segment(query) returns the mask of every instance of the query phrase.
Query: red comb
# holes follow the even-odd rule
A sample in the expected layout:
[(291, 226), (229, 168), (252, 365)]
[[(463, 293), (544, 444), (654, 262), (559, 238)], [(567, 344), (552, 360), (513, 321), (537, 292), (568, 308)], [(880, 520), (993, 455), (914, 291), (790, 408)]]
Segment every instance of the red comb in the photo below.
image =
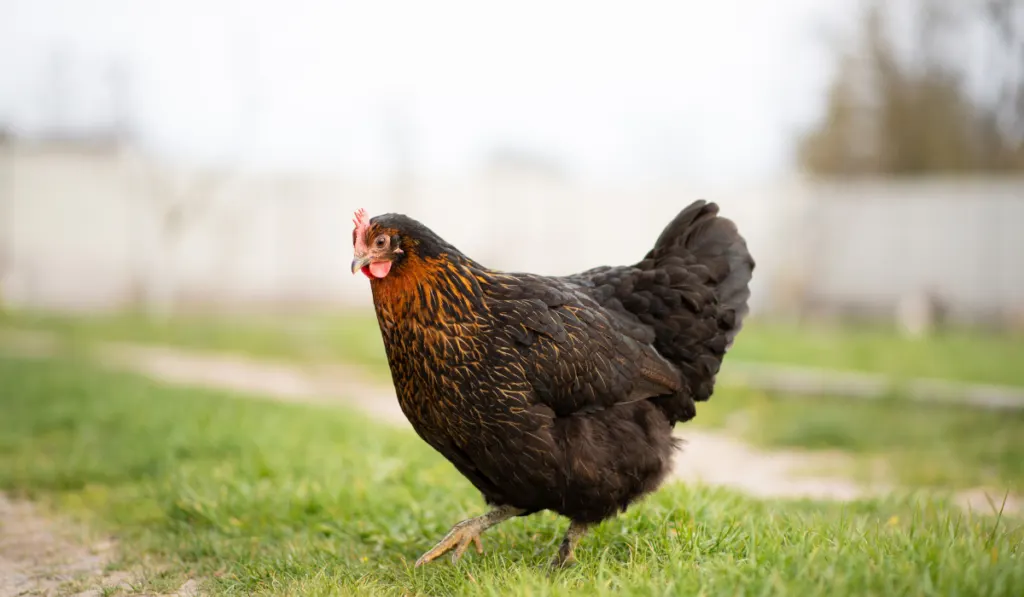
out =
[(365, 234), (369, 224), (369, 219), (365, 210), (361, 208), (354, 213), (353, 223), (355, 226), (355, 248), (357, 251), (364, 252), (367, 250), (367, 246), (365, 242)]

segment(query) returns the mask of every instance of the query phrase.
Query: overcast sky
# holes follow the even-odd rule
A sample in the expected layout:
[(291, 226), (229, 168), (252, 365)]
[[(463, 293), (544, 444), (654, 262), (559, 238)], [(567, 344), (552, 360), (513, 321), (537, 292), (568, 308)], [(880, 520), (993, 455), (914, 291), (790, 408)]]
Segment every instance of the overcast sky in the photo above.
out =
[[(790, 164), (793, 133), (818, 115), (831, 63), (820, 27), (849, 10), (850, 0), (684, 0), (673, 2), (542, 2), (423, 1), (261, 0), (0, 0), (0, 120), (30, 132), (58, 118), (81, 125), (110, 117), (112, 103), (104, 72), (117, 61), (130, 73), (131, 110), (142, 139), (162, 152), (192, 160), (233, 160), (256, 166), (317, 167), (370, 177), (388, 172), (395, 155), (387, 139), (388, 113), (406, 118), (416, 170), (426, 176), (458, 176), (472, 171), (489, 149), (510, 146), (555, 157), (578, 179), (597, 182), (677, 178), (689, 181), (742, 182), (785, 174)], [(65, 52), (66, 83), (56, 85), (51, 64), (55, 52)]]

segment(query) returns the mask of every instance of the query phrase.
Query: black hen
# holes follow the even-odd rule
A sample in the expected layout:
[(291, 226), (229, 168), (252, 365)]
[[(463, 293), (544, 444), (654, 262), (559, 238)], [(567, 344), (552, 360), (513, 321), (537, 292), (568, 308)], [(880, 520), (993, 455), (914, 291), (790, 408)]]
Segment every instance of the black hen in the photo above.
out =
[(638, 498), (656, 489), (672, 468), (674, 424), (695, 417), (695, 403), (710, 398), (720, 366), (745, 317), (754, 262), (732, 221), (719, 217), (716, 204), (698, 201), (685, 208), (665, 229), (644, 259), (632, 266), (600, 267), (562, 278), (491, 270), (470, 259), (417, 221), (392, 213), (368, 219), (362, 209), (355, 217), (353, 269), (370, 277), (375, 307), (400, 405), (416, 432), (445, 457), (481, 492), (492, 509), (488, 514), (461, 522), (416, 564), (426, 563), (454, 548), (455, 559), (488, 528), (508, 518), (550, 509), (572, 520), (554, 564), (573, 562), (573, 548), (588, 526), (617, 514)]

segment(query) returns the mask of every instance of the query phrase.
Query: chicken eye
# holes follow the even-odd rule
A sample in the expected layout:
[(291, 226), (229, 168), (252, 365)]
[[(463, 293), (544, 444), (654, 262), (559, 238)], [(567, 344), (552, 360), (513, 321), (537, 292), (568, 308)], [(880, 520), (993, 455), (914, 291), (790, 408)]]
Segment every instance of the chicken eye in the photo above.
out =
[(385, 247), (387, 240), (386, 235), (381, 235), (376, 238), (374, 242), (376, 248), (381, 248)]

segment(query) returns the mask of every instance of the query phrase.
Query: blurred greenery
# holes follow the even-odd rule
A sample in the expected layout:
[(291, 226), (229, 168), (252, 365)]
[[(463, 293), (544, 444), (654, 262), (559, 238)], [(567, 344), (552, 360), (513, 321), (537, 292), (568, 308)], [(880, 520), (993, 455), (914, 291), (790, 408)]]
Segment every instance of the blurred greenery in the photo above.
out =
[[(840, 450), (855, 456), (852, 471), (826, 471), (852, 473), (864, 481), (894, 481), (906, 486), (942, 488), (988, 487), (1001, 497), (1005, 490), (1024, 493), (1024, 411), (1005, 412), (950, 405), (932, 405), (898, 399), (862, 400), (826, 397), (796, 397), (729, 388), (717, 390), (712, 400), (698, 406), (698, 416), (689, 424), (725, 430), (757, 445), (774, 448), (799, 448), (813, 450)], [(681, 426), (682, 436), (686, 436), (686, 426)]]
[[(891, 328), (879, 325), (793, 325), (754, 320), (745, 325), (726, 361), (740, 360), (876, 372), (900, 378), (929, 377), (983, 383), (1024, 385), (1024, 336), (954, 329), (923, 339), (904, 338)], [(387, 380), (387, 362), (377, 324), (372, 311), (298, 316), (239, 316), (183, 315), (161, 320), (133, 314), (98, 315), (83, 317), (21, 312), (0, 313), (0, 328), (59, 332), (64, 339), (82, 342), (109, 340), (162, 343), (188, 348), (239, 352), (255, 356), (305, 360), (340, 360), (364, 366), (380, 377)]]
[(740, 360), (828, 368), (885, 374), (899, 380), (919, 377), (945, 379), (956, 381), (1024, 386), (1024, 334), (1004, 334), (968, 329), (948, 329), (926, 337), (914, 338), (901, 335), (892, 327), (876, 324), (851, 324), (823, 323), (797, 326), (767, 321), (753, 321), (741, 331), (725, 362)]
[(548, 513), (510, 521), (485, 535), (486, 556), (471, 553), (457, 566), (443, 560), (418, 570), (410, 563), (457, 520), (484, 510), (478, 494), (451, 466), (410, 432), (384, 427), (347, 410), (265, 402), (217, 391), (168, 387), (135, 375), (97, 370), (79, 361), (0, 359), (0, 489), (31, 498), (118, 535), (123, 554), (119, 569), (152, 559), (159, 561), (134, 590), (171, 591), (187, 577), (201, 578), (204, 589), (218, 594), (559, 595), (579, 592), (595, 595), (1017, 595), (1024, 594), (1023, 533), (1018, 520), (966, 514), (943, 502), (897, 498), (845, 504), (751, 500), (730, 492), (672, 484), (619, 517), (597, 527), (579, 546), (579, 567), (550, 576), (546, 569), (565, 524)]
[(29, 312), (0, 312), (0, 329), (54, 332), (64, 340), (81, 345), (99, 341), (126, 341), (165, 344), (189, 349), (236, 352), (253, 356), (304, 361), (339, 360), (366, 367), (370, 373), (389, 380), (386, 358), (379, 330), (373, 314), (364, 312), (303, 316), (273, 316), (269, 315), (235, 316), (200, 315), (178, 316), (161, 319), (130, 313), (84, 316), (74, 316)]

